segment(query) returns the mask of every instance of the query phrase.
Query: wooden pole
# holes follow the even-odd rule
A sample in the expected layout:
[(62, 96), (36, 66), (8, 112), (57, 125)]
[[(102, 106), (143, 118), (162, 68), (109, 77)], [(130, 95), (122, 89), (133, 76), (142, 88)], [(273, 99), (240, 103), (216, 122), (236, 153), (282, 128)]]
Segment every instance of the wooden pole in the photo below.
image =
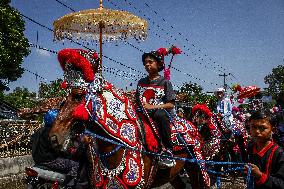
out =
[(100, 33), (99, 44), (100, 42), (100, 66), (101, 78), (102, 76), (102, 69), (103, 71), (102, 62), (102, 33), (103, 25), (102, 20), (99, 25)]
[[(103, 21), (100, 21), (99, 25), (100, 35), (99, 41), (100, 45), (100, 69), (101, 79), (102, 77), (102, 69), (103, 71), (102, 62), (102, 30), (104, 26)], [(102, 0), (100, 0), (100, 5), (99, 9), (102, 10), (103, 10)]]
[(100, 7), (99, 7), (101, 11), (103, 9), (102, 0), (100, 0)]

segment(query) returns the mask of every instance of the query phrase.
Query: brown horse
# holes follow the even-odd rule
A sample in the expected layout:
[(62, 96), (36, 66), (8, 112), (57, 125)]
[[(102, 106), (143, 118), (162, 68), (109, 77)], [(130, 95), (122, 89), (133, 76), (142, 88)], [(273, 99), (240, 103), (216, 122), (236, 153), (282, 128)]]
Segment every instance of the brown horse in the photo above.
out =
[[(85, 121), (86, 125), (90, 125), (89, 130), (101, 138), (95, 137), (94, 143), (97, 145), (91, 145), (88, 150), (89, 162), (91, 169), (90, 181), (94, 188), (110, 188), (114, 187), (123, 188), (130, 188), (134, 187), (141, 188), (147, 188), (159, 186), (169, 182), (176, 188), (184, 188), (183, 184), (177, 176), (184, 166), (187, 170), (192, 182), (191, 184), (193, 188), (201, 188), (206, 186), (200, 178), (197, 172), (192, 173), (193, 168), (198, 171), (199, 167), (194, 164), (186, 163), (178, 159), (174, 168), (164, 169), (159, 169), (157, 162), (157, 158), (151, 154), (143, 153), (144, 149), (140, 131), (136, 119), (137, 118), (130, 101), (124, 94), (116, 91), (117, 97), (109, 92), (116, 90), (113, 86), (106, 82), (103, 92), (98, 93), (90, 100), (86, 100), (88, 95), (84, 90), (73, 88), (69, 94), (55, 121), (49, 134), (51, 141), (61, 149), (66, 149), (68, 139), (70, 138), (70, 130), (73, 124), (79, 120), (73, 112), (87, 111), (79, 108), (83, 105), (86, 109), (91, 111), (94, 106), (87, 102), (96, 101), (96, 106), (97, 118), (90, 122), (82, 118), (79, 121)], [(135, 129), (136, 132), (130, 133), (123, 138), (116, 135), (102, 126), (103, 121), (108, 128), (120, 126), (120, 134), (128, 133), (127, 129), (122, 129), (125, 125), (133, 124), (128, 129)], [(120, 120), (120, 123), (112, 124), (118, 120), (108, 118), (104, 115), (122, 113), (118, 111), (126, 111), (124, 120)], [(184, 158), (191, 158), (186, 150), (183, 149), (174, 153), (175, 157)], [(115, 106), (119, 104), (117, 113), (112, 109), (107, 109), (109, 105)], [(110, 103), (118, 99), (122, 100), (120, 103)], [(126, 118), (131, 120), (127, 122)]]
[[(201, 165), (186, 163), (177, 159), (176, 164), (173, 168), (165, 169), (158, 168), (157, 148), (159, 141), (158, 137), (150, 128), (147, 120), (140, 120), (131, 101), (122, 91), (118, 90), (110, 83), (102, 79), (100, 74), (97, 73), (98, 67), (98, 57), (96, 53), (86, 51), (78, 49), (63, 49), (58, 54), (58, 59), (64, 71), (65, 78), (69, 91), (64, 104), (54, 122), (49, 134), (50, 139), (57, 148), (65, 151), (68, 147), (68, 141), (70, 141), (72, 127), (76, 127), (81, 124), (85, 125), (89, 134), (93, 139), (93, 143), (89, 144), (87, 149), (88, 163), (90, 170), (89, 178), (90, 182), (94, 188), (148, 188), (156, 186), (160, 186), (167, 182), (171, 182), (176, 188), (182, 188), (178, 175), (184, 166), (193, 178), (193, 188), (198, 188), (209, 185), (208, 175), (204, 170), (200, 171), (201, 177), (196, 173), (191, 175), (190, 172), (196, 167), (200, 170)], [(175, 134), (183, 132), (183, 136), (186, 142), (184, 146), (176, 146), (180, 148), (174, 152), (175, 157), (180, 158), (195, 158), (199, 160), (203, 159), (197, 144), (199, 142), (191, 135), (189, 127), (185, 126), (185, 120), (180, 120), (177, 128), (174, 128)], [(188, 149), (189, 147), (195, 157), (191, 157)], [(178, 137), (173, 135), (175, 141)], [(198, 178), (203, 178), (199, 183)]]

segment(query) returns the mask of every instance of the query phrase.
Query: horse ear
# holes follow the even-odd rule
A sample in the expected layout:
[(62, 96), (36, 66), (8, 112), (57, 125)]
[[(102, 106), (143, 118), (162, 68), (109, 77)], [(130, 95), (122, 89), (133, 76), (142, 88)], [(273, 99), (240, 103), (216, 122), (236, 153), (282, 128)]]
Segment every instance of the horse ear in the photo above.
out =
[(94, 64), (92, 64), (92, 69), (94, 73), (97, 73), (98, 72), (100, 63), (98, 62)]

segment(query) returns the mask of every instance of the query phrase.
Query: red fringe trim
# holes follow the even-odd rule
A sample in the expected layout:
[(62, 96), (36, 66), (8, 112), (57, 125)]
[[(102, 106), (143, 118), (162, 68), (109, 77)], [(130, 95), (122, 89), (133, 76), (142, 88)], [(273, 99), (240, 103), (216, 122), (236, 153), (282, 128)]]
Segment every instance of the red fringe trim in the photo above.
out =
[(79, 105), (75, 108), (75, 109), (72, 116), (73, 116), (73, 118), (84, 121), (87, 121), (89, 117), (89, 115), (84, 105), (84, 103), (83, 103)]

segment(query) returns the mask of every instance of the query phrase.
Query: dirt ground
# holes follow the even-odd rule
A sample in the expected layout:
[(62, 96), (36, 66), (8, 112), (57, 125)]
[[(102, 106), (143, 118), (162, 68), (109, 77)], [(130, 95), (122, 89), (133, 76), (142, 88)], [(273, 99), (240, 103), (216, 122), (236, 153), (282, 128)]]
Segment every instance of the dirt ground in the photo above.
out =
[[(1, 178), (0, 179), (0, 189), (25, 189), (25, 185), (24, 182), (25, 174), (21, 174), (17, 175), (14, 175), (9, 177)], [(244, 179), (240, 177), (234, 180), (231, 178), (222, 178), (221, 181), (221, 188), (224, 189), (244, 189), (246, 188)], [(172, 187), (170, 184), (166, 184), (162, 186), (154, 189), (172, 189)], [(187, 184), (187, 189), (191, 189), (190, 184), (188, 184), (188, 181), (185, 177), (184, 180)], [(216, 186), (212, 186), (211, 189), (217, 189), (217, 187)]]
[(0, 178), (0, 189), (25, 189), (24, 181), (25, 175), (23, 172), (22, 174), (14, 175), (12, 175), (8, 177), (4, 177)]

